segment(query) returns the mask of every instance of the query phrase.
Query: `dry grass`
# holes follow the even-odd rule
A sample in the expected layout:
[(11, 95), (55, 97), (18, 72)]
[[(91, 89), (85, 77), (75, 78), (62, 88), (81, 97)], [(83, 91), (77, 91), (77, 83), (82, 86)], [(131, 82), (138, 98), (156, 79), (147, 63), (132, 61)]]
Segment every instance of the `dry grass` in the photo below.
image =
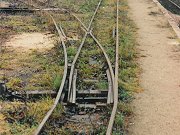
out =
[[(41, 121), (43, 117), (50, 108), (53, 102), (53, 100), (49, 98), (42, 98), (39, 102), (29, 103), (25, 104), (21, 102), (4, 102), (2, 105), (1, 115), (3, 116), (4, 124), (3, 126), (2, 124), (2, 129), (4, 126), (4, 134), (15, 134), (20, 135), (18, 134), (27, 135), (31, 135), (34, 131), (35, 128), (37, 128), (37, 124)], [(7, 122), (8, 120), (9, 124), (4, 122), (6, 121)], [(3, 124), (2, 121), (1, 123)]]
[[(16, 90), (23, 90), (58, 89), (63, 71), (63, 64), (64, 66), (63, 55), (62, 50), (58, 44), (48, 52), (32, 51), (28, 53), (23, 53), (20, 55), (11, 50), (3, 50), (3, 57), (0, 58), (0, 65), (2, 72), (6, 71), (6, 77), (0, 76), (8, 82), (8, 86)], [(114, 128), (115, 129), (113, 134), (125, 134), (126, 127), (127, 123), (126, 118), (130, 116), (132, 112), (128, 105), (131, 99), (131, 92), (139, 90), (139, 82), (137, 78), (138, 68), (136, 61), (136, 51), (135, 46), (136, 44), (134, 36), (135, 27), (127, 15), (128, 11), (127, 0), (122, 0), (120, 3), (120, 19), (119, 29), (120, 31), (120, 54), (121, 58), (120, 63), (119, 86), (119, 97), (121, 104), (118, 105), (118, 111)], [(92, 87), (104, 89), (107, 87), (107, 78), (104, 76), (106, 67), (106, 63), (101, 51), (90, 37), (88, 37), (77, 64), (79, 78), (78, 89), (85, 89), (87, 84), (82, 83), (82, 79), (90, 78), (93, 79), (98, 79), (101, 83)], [(114, 63), (114, 52), (115, 40), (112, 35), (115, 24), (115, 16), (114, 12), (116, 8), (113, 0), (103, 1), (103, 5), (98, 13), (97, 18), (93, 24), (93, 32), (97, 37), (97, 38), (104, 47), (110, 57), (112, 63)], [(9, 125), (11, 128), (10, 132), (16, 135), (30, 133), (34, 130), (49, 108), (53, 101), (54, 100), (46, 98), (34, 103), (28, 103), (25, 107), (26, 112), (23, 120), (25, 119), (24, 123), (19, 123), (19, 118)], [(71, 62), (76, 52), (84, 33), (79, 24), (73, 17), (63, 15), (53, 14), (56, 20), (59, 24), (61, 23), (64, 30), (67, 36), (72, 39), (74, 35), (79, 40), (73, 40), (67, 43), (67, 48), (69, 57), (68, 61)], [(60, 7), (64, 5), (76, 13), (85, 23), (87, 25), (93, 12), (98, 2), (96, 0), (90, 1), (83, 0), (79, 3), (72, 4), (76, 1), (70, 0), (66, 1), (61, 1), (60, 5), (58, 1), (53, 1), (52, 5), (55, 5)], [(9, 20), (6, 26), (17, 26), (17, 28), (23, 25), (24, 28), (17, 32), (26, 31), (41, 31), (43, 27), (45, 30), (50, 29), (50, 31), (56, 33), (53, 24), (45, 14), (39, 14), (31, 24), (32, 27), (28, 27), (16, 18), (8, 18)], [(63, 111), (62, 107), (58, 107), (54, 113), (51, 120), (59, 118)], [(15, 108), (12, 104), (10, 111), (16, 113), (23, 108), (19, 104)], [(55, 129), (62, 134), (68, 134), (65, 127), (59, 130), (59, 128)], [(103, 134), (107, 128), (99, 127), (97, 130), (99, 134)], [(9, 108), (4, 108), (4, 114), (8, 119), (10, 116), (7, 112)], [(90, 58), (94, 60), (92, 65)], [(11, 28), (16, 32), (18, 30), (13, 28)], [(33, 121), (29, 123), (30, 117)], [(38, 28), (34, 27), (35, 25), (40, 27)], [(16, 19), (13, 21), (10, 19)], [(30, 19), (31, 22), (34, 19)], [(45, 18), (40, 17), (41, 15)]]

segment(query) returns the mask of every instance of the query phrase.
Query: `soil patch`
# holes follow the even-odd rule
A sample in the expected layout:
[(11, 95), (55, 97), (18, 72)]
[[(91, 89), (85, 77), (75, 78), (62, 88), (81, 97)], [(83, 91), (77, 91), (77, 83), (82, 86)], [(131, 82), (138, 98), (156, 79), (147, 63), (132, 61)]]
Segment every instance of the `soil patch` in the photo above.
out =
[(40, 50), (51, 49), (53, 46), (54, 48), (54, 40), (52, 38), (53, 35), (52, 34), (38, 33), (23, 33), (21, 34), (15, 35), (11, 37), (9, 41), (5, 43), (5, 46), (8, 47), (12, 47), (13, 49), (26, 51), (32, 49), (42, 49)]

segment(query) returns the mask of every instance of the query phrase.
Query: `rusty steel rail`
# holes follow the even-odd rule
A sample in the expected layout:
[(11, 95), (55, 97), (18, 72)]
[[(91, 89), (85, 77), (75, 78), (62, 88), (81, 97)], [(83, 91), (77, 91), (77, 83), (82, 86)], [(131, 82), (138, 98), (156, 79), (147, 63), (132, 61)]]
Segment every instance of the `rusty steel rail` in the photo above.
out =
[(115, 71), (114, 86), (114, 102), (112, 111), (108, 126), (106, 133), (106, 135), (111, 135), (114, 122), (116, 114), (118, 102), (118, 80), (119, 64), (119, 28), (118, 30), (119, 22), (119, 0), (116, 0), (116, 7), (117, 5), (116, 9), (117, 7), (116, 12), (116, 51), (115, 66)]
[(93, 19), (94, 21), (95, 15), (96, 15), (99, 8), (102, 2), (102, 0), (100, 0), (97, 6), (93, 15), (91, 19), (88, 27), (86, 32), (80, 45), (73, 61), (71, 66), (69, 80), (68, 96), (68, 98), (69, 100), (72, 95), (71, 96), (71, 91), (73, 76), (76, 62), (78, 58), (82, 48), (84, 44), (88, 34), (90, 31), (92, 25)]
[[(112, 81), (113, 81), (113, 85), (114, 83), (114, 75), (112, 65), (108, 56), (106, 52), (103, 47), (97, 39), (93, 34), (91, 30), (89, 34), (90, 34), (90, 35), (97, 44), (102, 51), (106, 59), (110, 72)], [(72, 14), (81, 24), (85, 30), (87, 33), (88, 31), (88, 29), (85, 25), (76, 15)]]
[[(110, 77), (112, 81), (112, 85), (113, 83), (112, 88), (112, 92), (113, 94), (114, 80), (114, 74), (113, 70), (112, 65), (108, 56), (105, 50), (98, 40), (97, 39), (93, 34), (91, 30), (89, 33), (90, 35), (96, 43), (103, 53), (103, 54), (106, 59), (106, 61), (108, 65), (110, 73)], [(84, 29), (82, 29), (86, 32), (88, 32), (88, 29), (85, 25), (76, 15), (72, 14), (72, 16), (73, 16), (80, 22)]]
[[(108, 65), (109, 71), (113, 86), (112, 87), (112, 91), (114, 99), (113, 102), (114, 102), (112, 111), (108, 126), (106, 133), (106, 135), (111, 135), (114, 121), (117, 108), (118, 100), (118, 62), (119, 58), (118, 51), (119, 42), (118, 38), (118, 15), (119, 17), (118, 8), (118, 3), (119, 1), (117, 0), (117, 7), (116, 30), (116, 51), (115, 70), (115, 75), (113, 71), (112, 65), (108, 56), (106, 52), (103, 47), (97, 39), (93, 34), (91, 30), (92, 23), (102, 2), (102, 0), (100, 0), (91, 19), (89, 24), (87, 28), (82, 21), (75, 15), (71, 13), (68, 10), (67, 12), (74, 16), (81, 24), (83, 27), (85, 32), (84, 36), (80, 45), (73, 61), (71, 65), (69, 80), (68, 96), (69, 100), (72, 95), (71, 89), (73, 84), (72, 84), (74, 72), (75, 72), (75, 65), (87, 37), (89, 35), (91, 36), (98, 46), (102, 51)], [(66, 37), (60, 25), (60, 29), (59, 29), (53, 17), (50, 15), (55, 25), (61, 40), (64, 50), (65, 63), (64, 70), (63, 80), (62, 80), (60, 88), (58, 92), (58, 94), (54, 103), (52, 107), (48, 112), (39, 126), (35, 133), (35, 135), (38, 135), (42, 129), (48, 119), (52, 113), (59, 101), (64, 85), (67, 74), (67, 54), (65, 44), (63, 38), (64, 37)]]
[(64, 86), (67, 75), (68, 64), (66, 47), (65, 44), (63, 37), (64, 35), (61, 27), (61, 25), (59, 30), (59, 26), (58, 28), (57, 24), (52, 16), (49, 14), (51, 18), (52, 19), (55, 26), (57, 30), (59, 35), (59, 39), (61, 42), (63, 47), (64, 55), (64, 59), (65, 63), (64, 68), (64, 72), (60, 87), (57, 94), (55, 101), (51, 108), (47, 113), (40, 124), (35, 132), (35, 135), (38, 135), (42, 129), (46, 122), (49, 118), (51, 115), (53, 111), (56, 107), (58, 103), (62, 93)]
[[(118, 29), (119, 17), (119, 9), (118, 11), (119, 4), (119, 0), (117, 0), (116, 5), (117, 5), (116, 16), (116, 52), (115, 69), (115, 75), (114, 75), (111, 63), (103, 47), (102, 46), (92, 33), (91, 30), (89, 33), (90, 35), (94, 40), (103, 52), (104, 55), (108, 64), (110, 71), (111, 76), (113, 83), (114, 102), (113, 108), (109, 122), (108, 127), (106, 133), (106, 135), (111, 135), (113, 126), (116, 113), (117, 109), (118, 101), (118, 78), (119, 62), (119, 33), (118, 35), (119, 31)], [(87, 33), (88, 31), (88, 29), (84, 24), (76, 15), (72, 14), (81, 24), (85, 30)]]

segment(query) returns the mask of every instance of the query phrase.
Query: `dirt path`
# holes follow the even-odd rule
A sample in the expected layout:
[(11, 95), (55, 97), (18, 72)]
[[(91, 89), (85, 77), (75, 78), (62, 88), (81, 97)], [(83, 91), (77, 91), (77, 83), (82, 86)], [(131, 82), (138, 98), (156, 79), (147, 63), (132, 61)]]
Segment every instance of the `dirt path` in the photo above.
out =
[(172, 38), (174, 37), (173, 33), (171, 29), (168, 25), (167, 21), (162, 14), (151, 0), (128, 0), (131, 11), (131, 16), (137, 25), (138, 29), (138, 38), (140, 53), (142, 57), (140, 59), (140, 65), (142, 69), (141, 79), (141, 85), (144, 89), (144, 92), (135, 95), (135, 99), (133, 104), (135, 115), (133, 122), (130, 128), (130, 134), (135, 135), (180, 135), (180, 46), (176, 39)]

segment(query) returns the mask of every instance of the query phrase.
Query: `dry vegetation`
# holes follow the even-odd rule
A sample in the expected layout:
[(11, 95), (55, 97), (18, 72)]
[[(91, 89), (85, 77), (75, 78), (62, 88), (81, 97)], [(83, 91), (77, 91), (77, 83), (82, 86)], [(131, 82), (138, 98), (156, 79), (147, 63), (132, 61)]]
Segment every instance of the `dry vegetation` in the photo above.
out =
[[(1, 48), (0, 67), (0, 73), (7, 73), (4, 75), (0, 75), (0, 80), (6, 80), (8, 88), (12, 88), (14, 90), (57, 90), (60, 84), (64, 63), (62, 49), (56, 41), (57, 39), (56, 35), (54, 37), (55, 40), (54, 47), (47, 51), (43, 51), (34, 49), (27, 52), (20, 53), (15, 50), (3, 47)], [(136, 55), (134, 35), (135, 28), (132, 22), (128, 17), (128, 8), (126, 0), (122, 0), (120, 3), (120, 22), (119, 26), (120, 32), (120, 52), (121, 60), (120, 58), (119, 91), (119, 98), (120, 102), (118, 106), (118, 111), (115, 122), (113, 134), (126, 134), (128, 119), (132, 113), (132, 111), (128, 104), (132, 100), (131, 92), (139, 90), (137, 75), (138, 71), (136, 60)], [(6, 121), (6, 123), (0, 123), (7, 128), (3, 130), (5, 134), (11, 134), (16, 135), (20, 134), (24, 135), (31, 134), (37, 126), (49, 108), (53, 101), (53, 99), (45, 97), (38, 101), (29, 103), (15, 102), (5, 102), (1, 101), (2, 110), (2, 119)], [(18, 13), (19, 14), (11, 15), (1, 14), (2, 21), (0, 23), (0, 37), (3, 41), (0, 45), (3, 45), (10, 35), (25, 32), (45, 32), (50, 31), (51, 33), (56, 34), (56, 32), (52, 23), (45, 13), (26, 14)], [(78, 89), (84, 89), (90, 85), (81, 81), (84, 79), (89, 78), (97, 79), (101, 82), (92, 86), (99, 89), (107, 89), (107, 82), (102, 69), (107, 69), (106, 64), (104, 59), (102, 53), (91, 38), (88, 37), (77, 64), (77, 68), (79, 68), (79, 72)], [(114, 63), (114, 49), (115, 44), (113, 36), (113, 31), (115, 24), (115, 3), (111, 0), (104, 0), (102, 7), (101, 7), (93, 24), (93, 33), (105, 48), (110, 58), (112, 63)], [(72, 62), (74, 56), (81, 41), (84, 32), (81, 28), (80, 24), (71, 16), (67, 14), (66, 15), (53, 13), (53, 15), (58, 23), (61, 24), (68, 38), (66, 45), (68, 53), (68, 59), (69, 63)], [(56, 7), (65, 8), (75, 13), (87, 26), (91, 16), (98, 2), (97, 0), (93, 0), (89, 1), (85, 0), (81, 0), (78, 3), (74, 0), (62, 0), (60, 1), (56, 0), (49, 4), (52, 7)], [(49, 130), (46, 134), (62, 134), (67, 135), (71, 133), (68, 126), (64, 127), (58, 127), (53, 133)], [(63, 120), (63, 115), (58, 115), (63, 113), (62, 105), (58, 106), (50, 120)], [(103, 126), (97, 127), (95, 132), (102, 135), (106, 132), (107, 121), (105, 121)], [(49, 6), (42, 2), (32, 1), (39, 6)], [(101, 119), (108, 119), (110, 115), (108, 111), (105, 117), (104, 115)]]

